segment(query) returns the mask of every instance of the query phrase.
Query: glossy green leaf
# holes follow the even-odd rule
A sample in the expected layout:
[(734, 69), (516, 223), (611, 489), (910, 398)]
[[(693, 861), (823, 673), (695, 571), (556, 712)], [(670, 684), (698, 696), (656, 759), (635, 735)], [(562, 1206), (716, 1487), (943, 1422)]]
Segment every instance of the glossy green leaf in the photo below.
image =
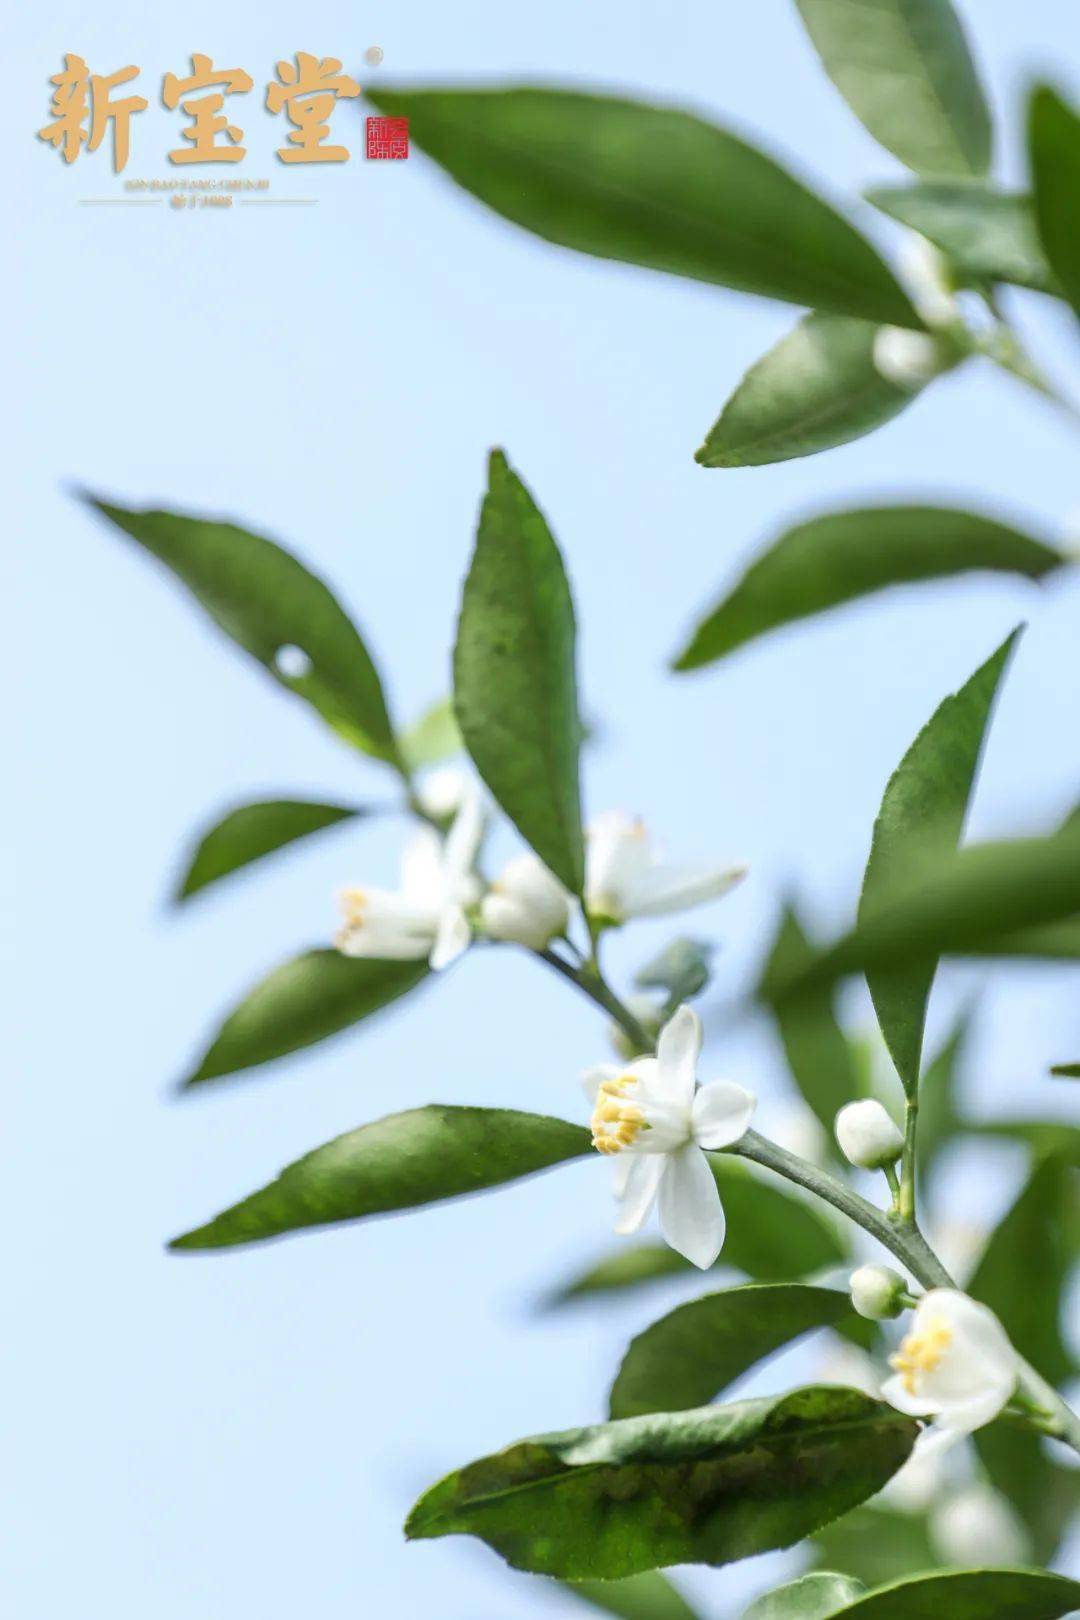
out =
[(1061, 1576), (1025, 1569), (981, 1569), (977, 1570), (945, 1570), (928, 1574), (917, 1574), (865, 1594), (834, 1613), (834, 1620), (1031, 1620), (1059, 1620), (1080, 1602), (1080, 1583)]
[(666, 1010), (673, 1011), (677, 1006), (698, 996), (709, 984), (711, 976), (711, 958), (715, 949), (710, 943), (689, 938), (680, 938), (673, 941), (635, 974), (635, 983), (639, 988), (663, 990), (666, 996)]
[(338, 1137), (285, 1168), (273, 1182), (172, 1243), (172, 1249), (207, 1250), (256, 1242), (308, 1227), (331, 1224), (408, 1209), (490, 1188), (537, 1172), (591, 1151), (588, 1132), (582, 1127), (549, 1117), (501, 1109), (433, 1105), (391, 1115)]
[(1064, 555), (1043, 542), (986, 516), (954, 508), (896, 506), (825, 513), (785, 531), (750, 567), (701, 622), (674, 667), (685, 670), (713, 663), (763, 634), (887, 588), (976, 571), (1004, 572), (1037, 581), (1065, 563)]
[(886, 214), (920, 233), (942, 252), (963, 282), (1002, 282), (1050, 294), (1058, 289), (1039, 240), (1031, 197), (1021, 194), (1005, 192), (975, 181), (954, 181), (874, 188), (866, 193), (867, 200)]
[(281, 964), (258, 982), (226, 1017), (197, 1066), (183, 1084), (188, 1087), (262, 1065), (327, 1038), (373, 1015), (418, 985), (428, 975), (427, 962), (350, 959), (331, 949), (308, 951)]
[(380, 87), (365, 93), (387, 115), (409, 117), (410, 138), (462, 185), (495, 211), (547, 240), (580, 251), (799, 304), (901, 325), (920, 326), (907, 296), (873, 248), (846, 221), (768, 156), (730, 132), (680, 110), (567, 90), (536, 88), (393, 91)]
[[(831, 990), (828, 986), (817, 995), (785, 1003), (773, 1009), (790, 1072), (802, 1096), (822, 1126), (834, 1155), (840, 1157), (834, 1134), (835, 1117), (839, 1110), (858, 1095), (859, 1081), (854, 1052), (836, 1018)], [(793, 907), (786, 907), (770, 955), (767, 973), (785, 975), (812, 958), (814, 950)]]
[(309, 801), (275, 800), (238, 805), (212, 824), (200, 837), (177, 885), (175, 900), (181, 901), (232, 874), (299, 840), (349, 819), (370, 815), (372, 811), (366, 807), (333, 805)]
[(622, 1580), (609, 1581), (586, 1580), (562, 1583), (565, 1590), (602, 1612), (616, 1616), (620, 1620), (699, 1620), (696, 1611), (691, 1608), (677, 1588), (664, 1576), (657, 1571), (648, 1571)]
[(812, 1545), (818, 1567), (829, 1570), (840, 1567), (869, 1587), (908, 1577), (913, 1569), (924, 1571), (941, 1566), (942, 1560), (929, 1534), (927, 1516), (922, 1513), (901, 1512), (879, 1505), (866, 1505), (824, 1527), (815, 1534)]
[(394, 764), (397, 759), (395, 741), (379, 676), (360, 635), (329, 589), (289, 552), (270, 540), (233, 525), (165, 511), (126, 509), (87, 495), (89, 504), (163, 563), (184, 584), (219, 627), (287, 689), (308, 702), (331, 728), (356, 748)]
[(464, 751), (464, 746), (451, 698), (446, 698), (434, 703), (414, 722), (403, 731), (399, 739), (401, 754), (410, 771), (440, 763)]
[(1036, 219), (1042, 246), (1055, 278), (1076, 311), (1080, 314), (1080, 219), (1075, 201), (1080, 191), (1080, 116), (1052, 89), (1043, 85), (1033, 93), (1029, 111), (1028, 137)]
[(405, 1533), (412, 1539), (458, 1534), (477, 1535), (518, 1569), (570, 1577), (614, 1578), (670, 1564), (693, 1562), (719, 1565), (791, 1544), (876, 1492), (909, 1456), (917, 1428), (911, 1420), (854, 1390), (818, 1386), (767, 1399), (618, 1421), (525, 1440), (452, 1473), (424, 1494), (409, 1515)]
[(899, 413), (921, 389), (902, 387), (880, 373), (874, 361), (874, 342), (878, 327), (864, 320), (829, 314), (810, 314), (749, 369), (729, 399), (694, 458), (706, 468), (728, 468), (765, 465), (822, 452), (867, 435)]
[(829, 1571), (809, 1574), (759, 1597), (744, 1613), (743, 1620), (825, 1620), (866, 1591), (863, 1584), (846, 1575)]
[(625, 1355), (610, 1394), (609, 1413), (614, 1419), (702, 1406), (722, 1393), (733, 1381), (775, 1351), (812, 1330), (834, 1324), (852, 1313), (849, 1294), (790, 1282), (786, 1284), (748, 1284), (699, 1297), (674, 1309), (634, 1338)]
[(538, 855), (572, 892), (580, 894), (584, 883), (584, 846), (580, 807), (579, 762), (581, 731), (575, 677), (575, 620), (570, 590), (559, 551), (539, 509), (500, 451), (491, 455), (488, 490), (482, 506), (474, 554), (465, 585), (454, 656), (455, 708), (466, 746), (480, 774), (503, 809)]
[(857, 118), (877, 141), (917, 173), (929, 175), (980, 175), (988, 172), (993, 137), (989, 111), (959, 18), (948, 0), (795, 0), (825, 70)]
[[(996, 694), (1019, 633), (1015, 632), (957, 693), (945, 699), (909, 749), (887, 785), (875, 826), (859, 904), (859, 921), (872, 918), (886, 896), (909, 875), (914, 858), (925, 859), (930, 850), (951, 850), (959, 842), (978, 770)], [(937, 964), (932, 958), (898, 970), (868, 970), (867, 981), (883, 1035), (907, 1093), (917, 1091), (927, 1006)]]

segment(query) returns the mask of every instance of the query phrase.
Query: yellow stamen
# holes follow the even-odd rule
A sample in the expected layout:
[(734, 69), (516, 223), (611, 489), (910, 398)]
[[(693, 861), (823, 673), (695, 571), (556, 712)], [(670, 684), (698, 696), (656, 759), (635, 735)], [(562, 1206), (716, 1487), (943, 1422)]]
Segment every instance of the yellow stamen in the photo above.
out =
[(937, 1317), (928, 1321), (922, 1331), (908, 1335), (903, 1340), (897, 1354), (890, 1358), (890, 1365), (900, 1374), (905, 1391), (914, 1397), (918, 1392), (918, 1374), (934, 1372), (953, 1339), (953, 1329), (943, 1318)]
[(602, 1154), (616, 1154), (632, 1144), (646, 1124), (644, 1112), (638, 1105), (621, 1100), (636, 1084), (635, 1076), (628, 1074), (615, 1079), (601, 1082), (591, 1120), (592, 1144)]
[(362, 926), (364, 919), (364, 912), (367, 901), (366, 893), (362, 888), (354, 887), (341, 890), (340, 900), (341, 906), (347, 925), (354, 927)]

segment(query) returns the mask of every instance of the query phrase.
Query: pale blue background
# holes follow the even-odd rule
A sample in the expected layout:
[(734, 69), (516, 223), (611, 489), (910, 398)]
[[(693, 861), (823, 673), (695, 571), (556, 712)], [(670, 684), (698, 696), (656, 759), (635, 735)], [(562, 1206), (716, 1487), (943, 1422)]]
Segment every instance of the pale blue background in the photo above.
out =
[[(830, 927), (848, 917), (883, 782), (917, 727), (1021, 617), (1033, 620), (1001, 703), (973, 823), (981, 835), (1046, 826), (1076, 799), (1080, 584), (970, 580), (867, 604), (753, 649), (711, 674), (675, 679), (664, 666), (696, 614), (772, 531), (806, 508), (898, 493), (988, 502), (1059, 534), (1079, 502), (1075, 437), (1051, 408), (980, 368), (941, 383), (894, 425), (851, 448), (766, 471), (702, 472), (690, 455), (741, 373), (795, 318), (785, 307), (557, 252), (490, 217), (424, 161), (283, 172), (272, 158), (280, 127), (247, 98), (248, 175), (271, 175), (278, 195), (317, 195), (318, 207), (193, 213), (75, 206), (78, 197), (122, 194), (101, 152), (68, 169), (31, 134), (46, 119), (46, 77), (75, 49), (99, 72), (138, 62), (148, 94), (196, 48), (265, 80), (275, 60), (299, 47), (348, 59), (381, 44), (385, 78), (576, 79), (689, 103), (752, 132), (840, 196), (901, 172), (855, 123), (819, 70), (790, 5), (544, 4), (186, 4), (181, 8), (63, 2), (21, 17), (6, 52), (8, 348), (9, 676), (23, 711), (5, 751), (18, 871), (8, 982), (12, 985), (4, 1201), (5, 1610), (26, 1620), (75, 1614), (170, 1620), (555, 1616), (571, 1607), (464, 1540), (404, 1547), (398, 1527), (416, 1493), (446, 1468), (525, 1433), (597, 1417), (621, 1347), (663, 1300), (533, 1321), (536, 1297), (609, 1242), (607, 1176), (597, 1161), (459, 1206), (230, 1255), (170, 1260), (163, 1240), (252, 1188), (306, 1148), (383, 1112), (440, 1098), (579, 1114), (578, 1069), (605, 1049), (592, 1012), (514, 953), (468, 961), (408, 1010), (256, 1077), (177, 1104), (168, 1089), (237, 992), (286, 954), (327, 937), (341, 881), (392, 877), (399, 835), (391, 824), (342, 832), (175, 917), (164, 904), (181, 845), (217, 806), (266, 791), (379, 796), (388, 784), (231, 651), (157, 569), (79, 509), (64, 485), (228, 515), (285, 539), (338, 589), (377, 649), (398, 713), (409, 716), (446, 688), (452, 622), (489, 444), (504, 444), (543, 502), (565, 549), (579, 602), (584, 701), (605, 732), (587, 767), (588, 805), (640, 809), (676, 852), (748, 858), (753, 880), (694, 926), (724, 933), (720, 1003), (747, 983), (782, 887), (795, 881)], [(1044, 1070), (1079, 1051), (1074, 982), (1061, 973), (995, 973), (968, 1095), (979, 1111), (1067, 1107)], [(977, 46), (1002, 126), (1002, 171), (1018, 178), (1017, 99), (1033, 73), (1076, 68), (1075, 9), (1064, 0), (981, 0)], [(782, 1085), (768, 1033), (715, 1024), (718, 1067), (760, 1090), (766, 1131)], [(136, 123), (129, 177), (165, 175), (177, 121), (158, 107)], [(1046, 363), (1074, 379), (1079, 351), (1068, 318), (1024, 304)], [(721, 1616), (777, 1569), (760, 1563), (689, 1580)], [(1001, 1208), (1020, 1164), (1005, 1154), (991, 1186), (966, 1176), (965, 1218)], [(657, 924), (620, 944), (616, 962), (629, 967), (670, 932)], [(336, 133), (358, 139), (356, 104), (338, 110)]]

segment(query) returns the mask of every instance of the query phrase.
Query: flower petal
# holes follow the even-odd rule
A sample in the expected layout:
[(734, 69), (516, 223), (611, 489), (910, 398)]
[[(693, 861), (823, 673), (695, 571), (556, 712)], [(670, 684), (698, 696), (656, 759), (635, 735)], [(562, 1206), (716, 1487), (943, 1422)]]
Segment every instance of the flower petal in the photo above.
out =
[(621, 1182), (620, 1211), (615, 1227), (616, 1234), (629, 1235), (638, 1231), (651, 1210), (664, 1180), (669, 1164), (668, 1156), (661, 1153), (627, 1155), (629, 1169), (624, 1173), (616, 1166), (617, 1188)]
[(401, 861), (401, 892), (411, 903), (438, 908), (442, 895), (443, 844), (438, 834), (431, 827), (422, 827), (414, 833), (404, 848)]
[(335, 935), (334, 944), (341, 953), (351, 958), (385, 960), (421, 960), (429, 954), (432, 944), (432, 935), (421, 936), (414, 932), (404, 931), (388, 922), (368, 922), (357, 926), (346, 924)]
[(648, 836), (643, 823), (617, 810), (601, 814), (591, 822), (587, 830), (586, 867), (586, 903), (590, 911), (620, 919), (623, 914), (623, 891), (648, 869), (651, 861)]
[(661, 1228), (669, 1245), (701, 1269), (707, 1269), (714, 1263), (722, 1247), (726, 1229), (726, 1222), (717, 1185), (705, 1156), (697, 1146), (690, 1144), (670, 1156), (660, 1187), (659, 1202)]
[(586, 1098), (591, 1106), (595, 1104), (601, 1082), (618, 1078), (625, 1070), (618, 1065), (607, 1063), (602, 1063), (589, 1068), (582, 1076), (582, 1083)]
[(697, 1014), (686, 1004), (680, 1006), (660, 1031), (657, 1047), (657, 1067), (652, 1088), (659, 1098), (674, 1105), (689, 1108), (693, 1100), (698, 1060), (702, 1043), (702, 1026)]
[(704, 1149), (715, 1150), (729, 1146), (740, 1139), (748, 1128), (756, 1106), (756, 1096), (738, 1084), (730, 1081), (720, 1080), (701, 1087), (694, 1096), (692, 1108), (692, 1130), (695, 1141)]
[(436, 971), (446, 968), (464, 952), (470, 943), (471, 931), (464, 912), (459, 906), (448, 906), (441, 915), (435, 940), (429, 959), (431, 968)]
[(483, 834), (484, 824), (484, 808), (479, 789), (471, 783), (462, 798), (461, 806), (449, 831), (443, 851), (442, 866), (443, 893), (447, 899), (461, 899), (460, 890), (471, 874)]
[(747, 869), (744, 865), (720, 867), (706, 864), (658, 865), (636, 876), (623, 889), (623, 906), (626, 916), (655, 916), (683, 910), (720, 897), (730, 891), (745, 877)]
[(934, 1414), (937, 1409), (934, 1402), (922, 1394), (909, 1394), (900, 1375), (896, 1375), (884, 1381), (881, 1387), (881, 1397), (898, 1411), (910, 1416), (925, 1416)]

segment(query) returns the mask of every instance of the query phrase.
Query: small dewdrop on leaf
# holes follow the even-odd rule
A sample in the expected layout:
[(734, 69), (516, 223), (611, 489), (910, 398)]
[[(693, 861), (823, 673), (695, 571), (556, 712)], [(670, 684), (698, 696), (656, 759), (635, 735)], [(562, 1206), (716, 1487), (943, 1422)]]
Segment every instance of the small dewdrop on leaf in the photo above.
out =
[(842, 1152), (851, 1164), (865, 1169), (882, 1169), (895, 1163), (901, 1155), (904, 1143), (903, 1135), (881, 1103), (872, 1098), (847, 1104), (839, 1110), (835, 1122), (835, 1135)]
[(891, 1268), (878, 1265), (866, 1265), (855, 1270), (850, 1276), (849, 1285), (853, 1307), (859, 1315), (869, 1320), (888, 1320), (899, 1316), (907, 1306), (910, 1297), (905, 1279)]
[(882, 326), (876, 331), (873, 342), (873, 365), (881, 377), (906, 391), (917, 391), (950, 367), (955, 358), (950, 345), (934, 335), (892, 326)]
[(881, 1396), (902, 1413), (934, 1419), (931, 1434), (920, 1439), (919, 1446), (946, 1446), (997, 1418), (1016, 1390), (1021, 1362), (996, 1316), (987, 1308), (955, 1289), (934, 1289), (923, 1295), (917, 1305), (911, 1329), (890, 1361), (895, 1375), (884, 1383)]
[(565, 934), (570, 918), (570, 898), (560, 882), (534, 854), (527, 852), (509, 861), (481, 902), (480, 915), (482, 928), (490, 938), (523, 945), (537, 951), (543, 950), (553, 939)]
[(711, 863), (675, 864), (658, 860), (643, 822), (619, 812), (608, 812), (596, 818), (587, 829), (585, 907), (590, 919), (603, 926), (616, 927), (635, 917), (658, 916), (684, 910), (724, 895), (745, 877), (746, 867)]

